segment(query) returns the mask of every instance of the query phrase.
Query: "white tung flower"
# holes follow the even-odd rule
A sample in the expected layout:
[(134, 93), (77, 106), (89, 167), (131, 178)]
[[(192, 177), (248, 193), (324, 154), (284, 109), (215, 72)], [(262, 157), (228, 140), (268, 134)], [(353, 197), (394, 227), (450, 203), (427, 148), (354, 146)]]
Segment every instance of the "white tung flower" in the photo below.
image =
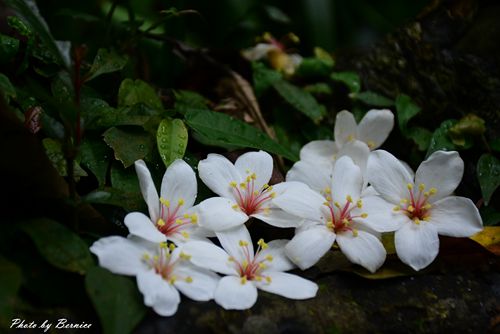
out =
[(150, 173), (145, 163), (141, 159), (134, 163), (139, 180), (141, 191), (149, 211), (149, 217), (139, 212), (129, 213), (125, 218), (124, 222), (131, 234), (153, 242), (159, 242), (169, 240), (178, 243), (184, 242), (192, 238), (202, 238), (208, 235), (208, 231), (198, 226), (198, 216), (197, 207), (193, 206), (197, 193), (197, 185), (195, 173), (189, 165), (182, 160), (176, 159), (167, 169), (163, 177), (161, 185), (161, 197), (159, 197)]
[[(357, 124), (352, 113), (345, 110), (337, 113), (334, 129), (334, 137), (335, 141), (327, 140), (323, 140), (313, 141), (305, 145), (301, 150), (299, 159), (314, 162), (330, 162), (340, 156), (339, 152), (347, 145), (358, 140), (368, 146), (369, 150), (373, 150), (381, 146), (387, 138), (393, 127), (394, 123), (394, 116), (391, 111), (387, 109), (377, 110), (374, 109), (367, 112), (359, 124)], [(363, 172), (366, 164), (366, 159), (364, 165), (358, 162), (356, 156), (348, 153), (349, 156), (360, 166)]]
[(450, 196), (459, 184), (462, 178), (464, 167), (463, 162), (457, 152), (436, 151), (418, 167), (415, 175), (391, 154), (382, 150), (378, 150), (371, 153), (368, 165), (368, 180), (383, 199), (379, 204), (380, 211), (385, 211), (386, 216), (397, 224), (397, 230), (395, 234), (395, 246), (399, 258), (414, 269), (419, 270), (429, 265), (437, 256), (439, 249), (439, 241), (438, 234), (455, 237), (468, 237), (482, 230), (482, 221), (478, 211), (473, 202), (469, 198)]
[(345, 156), (338, 159), (333, 170), (330, 186), (325, 188), (321, 192), (315, 191), (305, 186), (301, 188), (297, 187), (291, 188), (282, 195), (276, 197), (273, 202), (282, 209), (305, 220), (297, 229), (294, 237), (286, 247), (286, 252), (290, 259), (302, 269), (307, 269), (316, 263), (332, 246), (336, 242), (340, 249), (351, 262), (361, 265), (373, 273), (385, 262), (386, 252), (375, 231), (388, 231), (392, 229), (391, 222), (383, 220), (377, 212), (377, 203), (373, 201), (373, 197), (361, 198), (361, 193), (363, 186), (363, 181), (360, 168), (349, 157)]
[(227, 275), (220, 280), (214, 294), (214, 300), (225, 309), (247, 309), (253, 306), (257, 299), (257, 289), (280, 295), (292, 299), (307, 299), (315, 296), (318, 289), (316, 284), (301, 277), (283, 272), (294, 267), (284, 253), (284, 247), (288, 240), (276, 240), (266, 243), (261, 239), (257, 243), (258, 247), (255, 253), (250, 235), (246, 227), (242, 225), (225, 231), (216, 233), (223, 249), (211, 243), (202, 241), (193, 241), (185, 244), (185, 251), (192, 255), (192, 262), (199, 266)]
[(201, 180), (214, 192), (220, 196), (207, 199), (198, 205), (199, 211), (203, 226), (215, 231), (219, 231), (240, 225), (247, 221), (250, 217), (254, 217), (274, 226), (281, 227), (291, 227), (290, 222), (291, 216), (275, 206), (271, 200), (276, 196), (295, 184), (286, 182), (271, 186), (267, 185), (272, 175), (273, 165), (272, 157), (263, 151), (246, 153), (240, 156), (233, 165), (227, 158), (217, 154), (209, 154), (207, 158), (200, 161), (198, 169)]
[(169, 316), (176, 313), (180, 299), (179, 291), (190, 298), (197, 301), (206, 301), (213, 299), (214, 291), (219, 280), (218, 276), (211, 271), (194, 266), (190, 261), (190, 256), (186, 255), (180, 248), (175, 248), (172, 243), (169, 247), (165, 242), (159, 243), (153, 243), (133, 237), (127, 238), (113, 236), (100, 239), (89, 248), (98, 258), (100, 266), (105, 268), (116, 274), (136, 276), (138, 288), (143, 295), (145, 305), (152, 307), (158, 315)]

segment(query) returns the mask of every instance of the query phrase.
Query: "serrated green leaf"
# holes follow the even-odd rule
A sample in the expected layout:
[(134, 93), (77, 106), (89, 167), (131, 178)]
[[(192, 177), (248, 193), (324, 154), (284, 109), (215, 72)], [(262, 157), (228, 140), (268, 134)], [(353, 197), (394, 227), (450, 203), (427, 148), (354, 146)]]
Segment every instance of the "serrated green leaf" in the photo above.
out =
[[(47, 156), (53, 165), (61, 176), (67, 176), (67, 163), (63, 153), (62, 144), (58, 141), (54, 139), (50, 138), (44, 138), (42, 141)], [(74, 177), (76, 178), (88, 175), (80, 166), (79, 161), (74, 160)]]
[(430, 144), (433, 134), (432, 132), (424, 128), (420, 127), (413, 127), (406, 130), (405, 136), (412, 139), (417, 145), (419, 150), (423, 151), (427, 150)]
[(175, 159), (179, 159), (183, 157), (186, 150), (188, 139), (188, 132), (186, 127), (182, 120), (178, 119), (172, 119), (168, 118), (161, 121), (158, 127), (157, 134), (157, 146), (160, 156), (166, 167), (168, 167)]
[(106, 176), (108, 168), (109, 162), (109, 149), (103, 141), (99, 139), (95, 139), (91, 137), (85, 137), (80, 147), (81, 160), (81, 164), (90, 170), (94, 174), (98, 181), (100, 187), (105, 185), (106, 181)]
[(386, 97), (374, 92), (368, 91), (364, 91), (366, 92), (352, 93), (349, 95), (354, 99), (362, 102), (368, 105), (380, 107), (389, 107), (394, 105), (394, 101)]
[(263, 132), (248, 124), (221, 113), (206, 110), (204, 111), (189, 111), (185, 116), (185, 121), (187, 125), (197, 133), (211, 140), (214, 145), (221, 146), (228, 145), (236, 147), (244, 147), (260, 149), (283, 156), (292, 161), (296, 161), (298, 157), (263, 133)]
[(500, 160), (490, 154), (483, 154), (478, 161), (477, 166), (477, 175), (479, 182), (482, 194), (486, 205), (488, 205), (492, 195), (495, 191), (500, 185)]
[(85, 278), (85, 286), (88, 294), (100, 319), (104, 334), (124, 334), (131, 333), (135, 327), (145, 315), (147, 310), (143, 304), (142, 298), (137, 289), (134, 282), (131, 278), (115, 275), (104, 269), (99, 267), (95, 267), (89, 270)]
[(458, 121), (453, 119), (449, 119), (441, 123), (440, 127), (435, 130), (432, 136), (426, 156), (428, 157), (429, 155), (438, 150), (443, 150), (448, 151), (457, 149), (451, 140), (448, 135), (448, 130)]
[(6, 63), (12, 60), (17, 53), (19, 49), (19, 40), (15, 38), (1, 34), (0, 35), (0, 63)]
[(103, 136), (105, 141), (114, 151), (115, 158), (123, 163), (124, 167), (130, 167), (136, 160), (143, 159), (151, 153), (154, 144), (152, 136), (144, 131), (138, 130), (124, 130), (113, 127), (105, 132)]
[(294, 75), (301, 77), (327, 77), (331, 73), (333, 66), (332, 62), (324, 59), (318, 58), (307, 57), (303, 58), (300, 64), (296, 70)]
[(118, 94), (118, 107), (123, 107), (132, 106), (139, 103), (142, 103), (149, 107), (153, 109), (162, 110), (162, 103), (158, 95), (154, 89), (144, 81), (140, 80), (125, 79), (121, 83)]
[(176, 111), (180, 112), (183, 114), (185, 113), (185, 109), (189, 108), (200, 109), (206, 109), (209, 102), (205, 97), (198, 93), (193, 91), (181, 90), (174, 90), (175, 102), (175, 107)]
[(4, 74), (0, 73), (0, 92), (2, 92), (3, 96), (7, 98), (7, 99), (11, 97), (14, 98), (16, 97), (16, 90), (15, 88), (10, 81), (10, 79), (6, 76)]
[(52, 265), (60, 269), (81, 274), (83, 274), (94, 264), (86, 243), (76, 234), (68, 228), (57, 222), (46, 218), (42, 218), (25, 222), (20, 224), (21, 229), (28, 234), (44, 259)]
[(51, 83), (51, 90), (52, 94), (57, 101), (63, 103), (73, 103), (74, 99), (74, 90), (71, 77), (67, 72), (61, 71), (54, 78)]
[(85, 81), (89, 81), (103, 74), (118, 71), (122, 69), (126, 64), (128, 60), (127, 56), (117, 54), (115, 51), (102, 48), (100, 48), (97, 52), (92, 65), (90, 69), (85, 78)]
[(0, 275), (1, 279), (0, 290), (0, 328), (6, 328), (11, 325), (12, 319), (14, 315), (14, 308), (15, 300), (23, 278), (21, 269), (14, 263), (0, 256)]
[(402, 94), (397, 96), (395, 103), (397, 114), (399, 127), (404, 135), (407, 130), (407, 125), (409, 121), (421, 111), (420, 107), (417, 106), (408, 95)]
[(320, 105), (313, 96), (309, 93), (298, 87), (291, 84), (283, 80), (274, 82), (273, 86), (286, 102), (305, 115), (312, 119), (315, 123), (319, 123), (326, 113), (324, 106)]
[(282, 75), (277, 71), (269, 68), (261, 62), (252, 62), (253, 79), (254, 89), (256, 96), (260, 96), (272, 87), (273, 83), (274, 83), (282, 79)]
[(361, 87), (361, 82), (358, 74), (354, 72), (350, 72), (346, 71), (347, 72), (335, 72), (331, 74), (331, 79), (337, 81), (339, 81), (343, 83), (349, 88), (350, 92), (354, 93), (358, 93), (360, 91)]

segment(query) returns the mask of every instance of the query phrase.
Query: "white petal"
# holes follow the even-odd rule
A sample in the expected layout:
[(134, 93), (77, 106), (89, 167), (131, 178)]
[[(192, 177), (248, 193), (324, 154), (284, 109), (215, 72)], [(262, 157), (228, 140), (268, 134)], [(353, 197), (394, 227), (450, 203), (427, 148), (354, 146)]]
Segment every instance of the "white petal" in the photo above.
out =
[(437, 230), (435, 226), (426, 222), (422, 222), (418, 225), (412, 222), (411, 223), (405, 224), (395, 233), (395, 245), (398, 257), (406, 264), (410, 266), (417, 271), (429, 265), (436, 257), (439, 251), (439, 240)]
[[(216, 287), (220, 279), (219, 276), (210, 271), (199, 268), (192, 265), (187, 265), (186, 264), (177, 266), (175, 274), (179, 275), (179, 279), (175, 281), (174, 286), (181, 292), (192, 300), (201, 301), (207, 301), (213, 299)], [(186, 280), (189, 279), (189, 282)]]
[[(240, 263), (244, 260), (250, 262), (254, 257), (254, 250), (252, 240), (249, 232), (245, 225), (242, 225), (237, 227), (220, 232), (216, 232), (217, 237), (222, 246), (226, 251), (230, 255), (234, 257)], [(246, 246), (240, 246), (240, 242), (246, 243)]]
[(397, 205), (399, 205), (401, 199), (409, 197), (407, 185), (410, 183), (413, 184), (413, 180), (404, 166), (391, 154), (386, 151), (380, 150), (372, 151), (369, 157), (367, 175), (368, 180), (378, 193), (388, 201)]
[(316, 191), (320, 192), (325, 190), (325, 188), (330, 187), (331, 179), (332, 167), (332, 163), (325, 163), (302, 160), (300, 160), (293, 165), (286, 175), (286, 181), (294, 181), (301, 182), (307, 185), (312, 189)]
[(343, 110), (337, 114), (334, 129), (334, 135), (335, 141), (340, 148), (349, 141), (358, 138), (357, 131), (357, 125), (353, 114), (346, 110)]
[(450, 196), (451, 197), (446, 197), (434, 203), (430, 211), (430, 222), (437, 228), (438, 234), (453, 237), (469, 237), (483, 229), (482, 220), (478, 210), (474, 204), (469, 198)]
[(265, 272), (264, 276), (270, 277), (271, 281), (270, 284), (264, 280), (260, 282), (256, 282), (257, 287), (262, 290), (282, 296), (287, 298), (301, 300), (315, 297), (318, 289), (317, 285), (311, 281), (307, 280), (296, 275), (280, 272)]
[(389, 109), (375, 110), (375, 109), (367, 112), (366, 114), (360, 122), (358, 126), (358, 139), (359, 139), (368, 144), (368, 145), (372, 151), (382, 145), (389, 135), (394, 125), (394, 115)]
[(273, 204), (287, 212), (302, 218), (309, 219), (315, 221), (323, 221), (324, 214), (322, 210), (323, 204), (326, 200), (323, 196), (307, 187), (292, 187), (282, 194), (273, 199)]
[(362, 175), (364, 175), (366, 171), (368, 159), (370, 151), (368, 147), (364, 142), (357, 140), (353, 140), (348, 142), (340, 149), (338, 153), (338, 157), (345, 156), (349, 156), (354, 162), (361, 170)]
[(158, 315), (166, 316), (170, 316), (176, 313), (180, 300), (180, 296), (177, 290), (171, 284), (164, 280), (163, 280), (161, 276), (157, 274), (152, 270), (140, 273), (137, 277), (137, 281), (138, 287), (144, 297), (144, 304), (153, 308)]
[(333, 170), (332, 179), (332, 184), (331, 188), (333, 201), (342, 204), (346, 203), (346, 199), (349, 195), (355, 203), (360, 197), (363, 182), (361, 172), (359, 167), (355, 165), (351, 158), (347, 156), (343, 156), (337, 160)]
[(395, 205), (378, 196), (362, 197), (362, 206), (361, 211), (368, 214), (367, 218), (363, 219), (364, 223), (378, 232), (389, 232), (394, 231), (400, 228), (402, 224), (410, 222), (409, 218), (405, 214), (400, 211), (395, 212), (394, 209)]
[(267, 262), (270, 271), (287, 271), (295, 268), (295, 265), (293, 264), (285, 253), (285, 246), (288, 244), (289, 240), (281, 239), (277, 239), (269, 242), (268, 244), (268, 248), (260, 252), (257, 260), (259, 261), (265, 259), (268, 255), (272, 256), (272, 261)]
[(304, 160), (314, 162), (321, 160), (328, 162), (332, 162), (337, 154), (338, 150), (337, 146), (335, 142), (330, 140), (319, 140), (310, 142), (303, 146), (300, 152), (300, 160)]
[(258, 43), (255, 47), (249, 48), (242, 51), (242, 53), (243, 57), (251, 61), (253, 61), (261, 59), (267, 56), (267, 53), (271, 51), (272, 50), (276, 50), (277, 48), (275, 45), (266, 43)]
[(227, 275), (235, 275), (238, 273), (233, 262), (229, 262), (229, 255), (226, 251), (210, 242), (204, 241), (191, 241), (182, 245), (182, 251), (187, 255), (191, 256), (190, 261), (197, 266)]
[(250, 215), (272, 226), (283, 228), (296, 228), (302, 223), (302, 219), (296, 216), (286, 212), (281, 209), (277, 207), (271, 207), (267, 208), (267, 211)]
[(116, 274), (129, 275), (136, 275), (140, 272), (145, 270), (146, 266), (142, 261), (142, 256), (147, 250), (137, 243), (132, 240), (117, 236), (108, 237), (102, 238), (94, 242), (90, 249), (90, 251), (98, 257), (99, 265), (107, 269)]
[(240, 175), (232, 163), (228, 159), (221, 155), (217, 154), (209, 154), (206, 159), (200, 161), (198, 167), (199, 177), (212, 191), (220, 196), (228, 198), (234, 198), (233, 188), (230, 185), (231, 182), (241, 183)]
[(158, 220), (160, 211), (159, 200), (158, 193), (156, 189), (149, 170), (143, 160), (137, 160), (134, 165), (137, 174), (142, 195), (148, 207), (149, 214), (152, 221), (156, 222)]
[(180, 159), (177, 159), (168, 167), (163, 177), (161, 187), (161, 197), (170, 201), (175, 206), (181, 198), (184, 202), (183, 208), (188, 208), (192, 207), (195, 201), (197, 193), (197, 185), (196, 176), (192, 168), (184, 161)]
[(124, 223), (127, 227), (130, 234), (135, 235), (142, 238), (152, 242), (158, 242), (166, 241), (165, 235), (159, 231), (149, 217), (139, 212), (133, 212), (125, 215)]
[(324, 226), (317, 226), (302, 230), (294, 236), (294, 238), (285, 246), (285, 252), (290, 259), (300, 268), (303, 270), (307, 269), (317, 263), (322, 256), (331, 248), (335, 240), (335, 234)]
[(263, 185), (268, 183), (271, 178), (273, 169), (273, 160), (271, 156), (267, 152), (261, 151), (256, 152), (249, 152), (242, 155), (237, 159), (234, 166), (239, 173), (242, 180), (253, 173), (255, 173), (256, 177), (254, 185), (255, 189), (261, 189)]
[(240, 210), (238, 205), (233, 200), (221, 197), (214, 197), (205, 200), (197, 205), (197, 209), (199, 214), (199, 222), (200, 226), (214, 231), (220, 231), (240, 225), (248, 220), (248, 216)]
[(352, 262), (361, 265), (371, 272), (375, 272), (384, 262), (386, 257), (386, 252), (384, 247), (378, 238), (371, 234), (362, 230), (358, 230), (357, 236), (354, 236), (352, 232), (348, 231), (337, 234), (337, 238), (336, 240), (341, 250), (348, 259)]
[(462, 178), (464, 170), (464, 163), (457, 152), (436, 151), (423, 162), (421, 164), (416, 171), (415, 182), (417, 186), (422, 183), (426, 185), (426, 191), (432, 187), (437, 189), (437, 193), (429, 198), (430, 202), (433, 202), (450, 195), (456, 188), (459, 184)]
[(226, 276), (221, 279), (215, 291), (215, 297), (214, 295), (215, 302), (227, 310), (242, 310), (251, 308), (255, 303), (257, 299), (257, 289), (253, 283), (249, 281), (243, 284), (240, 277), (232, 276)]

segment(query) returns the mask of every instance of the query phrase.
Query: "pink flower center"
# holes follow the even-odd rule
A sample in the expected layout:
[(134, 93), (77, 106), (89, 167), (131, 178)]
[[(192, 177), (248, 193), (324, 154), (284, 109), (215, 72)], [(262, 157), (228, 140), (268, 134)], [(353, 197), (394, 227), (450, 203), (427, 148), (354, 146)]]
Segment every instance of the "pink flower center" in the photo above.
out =
[(254, 256), (250, 252), (247, 241), (240, 240), (239, 244), (243, 251), (244, 257), (243, 261), (239, 262), (233, 257), (229, 257), (229, 261), (234, 262), (235, 265), (241, 278), (241, 283), (245, 284), (247, 280), (261, 281), (264, 279), (269, 283), (271, 282), (271, 278), (267, 276), (261, 274), (262, 270), (267, 269), (266, 261), (270, 263), (273, 259), (271, 255), (268, 255), (264, 257), (259, 256), (261, 251), (262, 250), (267, 248), (268, 246), (261, 238), (258, 242), (259, 246)]
[(275, 192), (272, 191), (272, 187), (267, 185), (267, 184), (261, 187), (256, 187), (255, 182), (256, 178), (256, 174), (254, 173), (246, 177), (245, 182), (238, 184), (234, 181), (229, 183), (233, 191), (234, 195), (239, 207), (245, 214), (249, 215), (262, 212), (266, 213), (270, 209), (266, 205), (271, 199), (275, 197)]
[(180, 214), (181, 208), (184, 204), (184, 200), (180, 199), (175, 207), (171, 207), (170, 202), (162, 198), (160, 200), (161, 205), (160, 212), (160, 216), (156, 223), (158, 230), (167, 236), (171, 236), (177, 233), (182, 235), (186, 240), (189, 236), (189, 234), (186, 230), (186, 228), (192, 225), (197, 223), (198, 219), (197, 215), (188, 213)]
[(432, 206), (427, 200), (437, 192), (436, 188), (430, 188), (429, 191), (425, 191), (426, 186), (424, 184), (420, 184), (418, 188), (418, 192), (414, 191), (414, 187), (412, 183), (407, 185), (409, 196), (409, 198), (405, 198), (400, 201), (401, 205), (394, 207), (394, 211), (401, 211), (409, 217), (414, 223), (419, 224), (421, 220), (426, 221), (430, 218), (430, 210)]
[(158, 255), (151, 256), (147, 253), (144, 254), (142, 259), (149, 267), (154, 269), (156, 274), (160, 275), (162, 278), (172, 284), (178, 279), (182, 279), (189, 283), (192, 282), (192, 278), (189, 276), (181, 278), (176, 276), (174, 273), (174, 269), (179, 262), (183, 260), (189, 260), (190, 256), (185, 254), (181, 252), (178, 258), (174, 261), (172, 261), (172, 253), (175, 248), (173, 244), (168, 245), (165, 243), (161, 243), (160, 246)]
[[(356, 208), (362, 209), (362, 202), (363, 201), (359, 200), (354, 204), (352, 199), (350, 195), (346, 196), (346, 201), (344, 205), (342, 205), (338, 202), (334, 202), (329, 194), (326, 198), (328, 200), (323, 204), (328, 208), (329, 214), (327, 217), (326, 225), (329, 229), (337, 234), (338, 233), (349, 231), (355, 236), (357, 236), (357, 230), (355, 227), (355, 221), (352, 219), (361, 218), (366, 218), (368, 214), (364, 213), (357, 215), (352, 214), (352, 210)], [(331, 193), (329, 189), (325, 189), (325, 193)]]

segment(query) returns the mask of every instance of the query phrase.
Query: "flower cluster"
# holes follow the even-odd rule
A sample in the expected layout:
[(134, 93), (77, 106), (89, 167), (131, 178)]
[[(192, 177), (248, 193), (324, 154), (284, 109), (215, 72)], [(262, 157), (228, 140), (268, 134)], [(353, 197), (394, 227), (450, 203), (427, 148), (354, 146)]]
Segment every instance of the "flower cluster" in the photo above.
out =
[[(217, 195), (195, 205), (197, 193), (197, 179), (193, 170), (184, 160), (176, 160), (167, 169), (163, 177), (159, 196), (147, 166), (140, 160), (135, 163), (141, 191), (148, 208), (149, 216), (139, 212), (131, 212), (124, 218), (129, 234), (127, 238), (115, 236), (100, 239), (91, 246), (91, 251), (98, 257), (100, 265), (118, 274), (135, 276), (146, 305), (150, 306), (160, 315), (168, 316), (175, 313), (180, 302), (179, 292), (196, 301), (213, 300), (224, 308), (240, 310), (252, 307), (256, 301), (259, 289), (291, 299), (305, 299), (314, 297), (319, 289), (315, 283), (285, 271), (298, 267), (303, 270), (311, 267), (335, 245), (352, 262), (374, 273), (385, 262), (386, 251), (380, 239), (381, 232), (394, 232), (396, 253), (402, 261), (417, 271), (427, 266), (438, 256), (440, 235), (459, 237), (470, 236), (482, 229), (482, 222), (477, 209), (470, 199), (451, 195), (463, 177), (463, 162), (456, 152), (437, 151), (421, 164), (415, 173), (405, 164), (386, 151), (376, 150), (385, 141), (393, 127), (393, 114), (388, 110), (370, 110), (358, 125), (351, 113), (344, 111), (338, 113), (334, 131), (335, 141), (313, 141), (302, 148), (300, 158), (287, 173), (285, 182), (269, 185), (273, 169), (273, 158), (264, 151), (244, 153), (233, 163), (222, 155), (210, 154), (198, 164), (199, 178)], [(245, 224), (251, 217), (278, 228), (295, 228), (295, 235), (291, 240), (253, 241)]]

